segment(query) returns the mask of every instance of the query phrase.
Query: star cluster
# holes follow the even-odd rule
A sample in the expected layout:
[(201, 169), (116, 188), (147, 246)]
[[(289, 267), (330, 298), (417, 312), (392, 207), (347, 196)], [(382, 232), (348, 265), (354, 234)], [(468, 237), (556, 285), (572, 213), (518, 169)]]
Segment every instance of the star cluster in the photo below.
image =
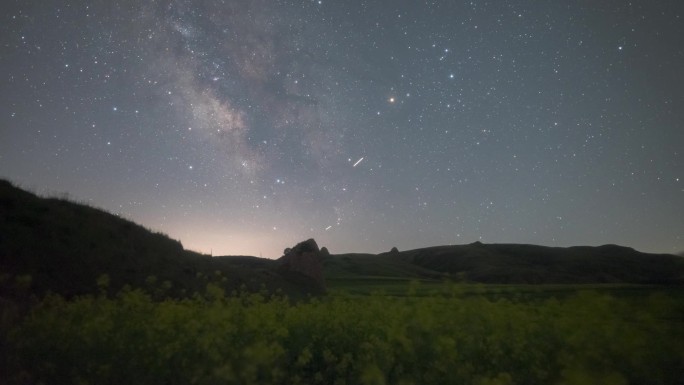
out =
[(684, 97), (684, 6), (677, 1), (538, 2), (534, 1), (351, 1), (192, 0), (83, 2), (58, 0), (49, 6), (37, 1), (7, 0), (0, 7), (0, 175), (43, 194), (64, 193), (180, 239), (187, 248), (216, 255), (242, 254), (278, 257), (283, 249), (311, 236), (334, 252), (375, 252), (478, 241), (567, 245), (616, 243), (655, 253), (684, 251)]

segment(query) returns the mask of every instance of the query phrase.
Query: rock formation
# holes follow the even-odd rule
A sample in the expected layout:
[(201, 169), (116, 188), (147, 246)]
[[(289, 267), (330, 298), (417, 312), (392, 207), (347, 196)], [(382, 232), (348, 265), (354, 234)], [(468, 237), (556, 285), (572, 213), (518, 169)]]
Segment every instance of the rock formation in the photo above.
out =
[(277, 260), (280, 262), (279, 270), (287, 277), (299, 280), (302, 278), (311, 282), (315, 287), (321, 291), (325, 291), (325, 282), (323, 272), (322, 256), (318, 246), (314, 239), (309, 239), (299, 243), (292, 248), (285, 249), (284, 255)]

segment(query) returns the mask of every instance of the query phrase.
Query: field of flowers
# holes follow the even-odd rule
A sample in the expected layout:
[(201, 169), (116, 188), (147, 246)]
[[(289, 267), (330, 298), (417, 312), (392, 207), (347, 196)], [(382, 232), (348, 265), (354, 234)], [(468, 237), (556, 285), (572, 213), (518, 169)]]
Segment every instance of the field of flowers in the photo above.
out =
[(592, 291), (579, 291), (573, 295), (532, 300), (512, 297), (494, 299), (478, 295), (464, 295), (463, 287), (456, 285), (429, 296), (391, 296), (379, 294), (364, 296), (335, 295), (295, 302), (288, 299), (257, 294), (226, 294), (217, 285), (209, 284), (205, 294), (189, 299), (159, 299), (139, 289), (124, 290), (115, 297), (91, 296), (68, 301), (58, 296), (47, 296), (25, 313), (11, 306), (3, 306), (0, 328), (0, 355), (3, 383), (94, 384), (510, 384), (684, 384), (684, 302), (664, 293), (622, 298)]

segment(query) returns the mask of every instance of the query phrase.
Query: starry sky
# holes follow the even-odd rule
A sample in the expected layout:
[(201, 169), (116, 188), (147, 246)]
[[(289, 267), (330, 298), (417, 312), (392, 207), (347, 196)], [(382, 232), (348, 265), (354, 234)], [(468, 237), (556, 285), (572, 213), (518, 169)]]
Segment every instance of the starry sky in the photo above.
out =
[(334, 253), (383, 251), (479, 241), (487, 243), (530, 243), (553, 246), (620, 244), (643, 251), (676, 253), (684, 250), (684, 2), (645, 0), (509, 1), (113, 0), (79, 1), (3, 0), (0, 5), (0, 176), (42, 195), (65, 196), (109, 211), (180, 240), (186, 248), (213, 255), (250, 255), (278, 258), (284, 248), (311, 237)]

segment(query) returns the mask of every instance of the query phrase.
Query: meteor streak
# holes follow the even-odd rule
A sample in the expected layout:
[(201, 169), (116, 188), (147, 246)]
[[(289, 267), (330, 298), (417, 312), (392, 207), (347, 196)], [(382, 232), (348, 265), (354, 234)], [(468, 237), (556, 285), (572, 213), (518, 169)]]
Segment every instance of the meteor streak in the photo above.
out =
[(352, 165), (354, 166), (352, 167), (355, 167), (361, 162), (364, 160), (364, 157), (362, 157)]

